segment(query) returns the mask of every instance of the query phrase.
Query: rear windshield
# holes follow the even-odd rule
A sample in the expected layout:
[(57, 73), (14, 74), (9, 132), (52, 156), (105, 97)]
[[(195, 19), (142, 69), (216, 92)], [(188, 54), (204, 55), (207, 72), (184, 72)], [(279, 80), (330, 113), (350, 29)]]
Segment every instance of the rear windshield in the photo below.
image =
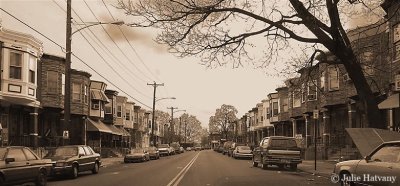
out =
[(292, 148), (296, 148), (297, 146), (297, 144), (295, 140), (293, 139), (272, 139), (271, 142), (271, 147), (275, 147)]
[(157, 147), (161, 148), (168, 148), (170, 146), (167, 144), (162, 144)]
[(53, 156), (74, 156), (78, 155), (78, 148), (76, 147), (59, 147), (54, 150), (50, 151), (46, 156), (48, 157)]
[(250, 150), (250, 147), (246, 146), (238, 146), (238, 149), (243, 150)]

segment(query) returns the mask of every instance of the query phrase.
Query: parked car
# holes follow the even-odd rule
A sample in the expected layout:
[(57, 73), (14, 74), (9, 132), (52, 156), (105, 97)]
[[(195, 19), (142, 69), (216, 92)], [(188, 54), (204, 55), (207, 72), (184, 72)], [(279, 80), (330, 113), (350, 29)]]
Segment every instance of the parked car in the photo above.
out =
[(124, 163), (137, 162), (143, 162), (148, 161), (150, 160), (150, 156), (148, 152), (144, 149), (140, 148), (135, 148), (137, 149), (133, 149), (129, 154), (125, 155), (124, 159)]
[(81, 172), (88, 171), (92, 171), (93, 174), (98, 174), (101, 163), (101, 159), (99, 154), (94, 152), (92, 148), (88, 146), (84, 145), (72, 145), (70, 146), (61, 146), (54, 149), (50, 151), (45, 157), (51, 159), (53, 162), (53, 167), (50, 175), (56, 176), (61, 175), (68, 175), (72, 178), (77, 178), (80, 171)]
[(158, 149), (155, 147), (149, 147), (146, 149), (149, 154), (150, 159), (159, 159), (160, 157), (160, 155)]
[(184, 153), (184, 148), (182, 146), (179, 148), (180, 152), (180, 153)]
[(171, 154), (171, 150), (169, 144), (162, 144), (158, 145), (158, 150), (161, 156), (165, 156), (165, 155), (169, 156)]
[(0, 147), (0, 185), (10, 185), (21, 184), (30, 182), (34, 182), (35, 185), (42, 186), (46, 185), (47, 181), (47, 176), (51, 170), (52, 164), (51, 159), (42, 159), (27, 147), (13, 146), (8, 147)]
[(233, 142), (229, 148), (228, 151), (228, 156), (232, 157), (233, 153), (233, 152), (236, 148), (238, 146), (245, 146), (245, 144), (241, 144), (239, 143)]
[(173, 148), (175, 154), (177, 154), (181, 153), (180, 149), (180, 145), (177, 143), (171, 143), (171, 147)]
[(191, 151), (193, 149), (191, 147), (187, 147), (186, 150), (187, 151)]
[(175, 149), (174, 147), (170, 146), (169, 149), (169, 154), (171, 155), (175, 155), (176, 154)]
[(232, 157), (236, 159), (237, 158), (249, 158), (251, 159), (253, 155), (251, 148), (248, 146), (238, 146), (233, 150), (232, 155)]
[(264, 170), (270, 165), (276, 165), (280, 168), (284, 168), (284, 167), (289, 165), (291, 170), (297, 170), (297, 165), (302, 162), (300, 152), (301, 152), (294, 138), (290, 137), (278, 136), (272, 136), (270, 137), (266, 137), (262, 139), (258, 147), (254, 148), (253, 153), (253, 167), (257, 167), (259, 163)]
[[(333, 173), (336, 178), (340, 181), (342, 185), (353, 185), (357, 184), (366, 185), (400, 185), (399, 177), (400, 179), (400, 141), (389, 141), (391, 142), (386, 142), (380, 145), (368, 155), (364, 158), (360, 160), (352, 160), (340, 162), (336, 164)], [(381, 178), (386, 178), (386, 181), (379, 181), (368, 178), (375, 177), (378, 176)], [(395, 178), (392, 180), (387, 180), (390, 178)]]
[(222, 154), (227, 155), (230, 147), (231, 147), (231, 146), (233, 142), (231, 141), (228, 141), (224, 142), (222, 150)]

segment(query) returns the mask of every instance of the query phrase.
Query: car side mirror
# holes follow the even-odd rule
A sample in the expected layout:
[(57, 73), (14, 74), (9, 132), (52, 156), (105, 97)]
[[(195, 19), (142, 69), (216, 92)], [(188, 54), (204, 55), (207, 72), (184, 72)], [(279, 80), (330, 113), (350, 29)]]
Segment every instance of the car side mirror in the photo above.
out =
[(6, 165), (7, 164), (11, 162), (15, 162), (15, 158), (6, 158), (5, 161)]
[(371, 157), (370, 156), (365, 156), (364, 160), (365, 159), (368, 163), (371, 159)]
[(84, 154), (81, 153), (77, 156), (81, 157), (85, 155)]

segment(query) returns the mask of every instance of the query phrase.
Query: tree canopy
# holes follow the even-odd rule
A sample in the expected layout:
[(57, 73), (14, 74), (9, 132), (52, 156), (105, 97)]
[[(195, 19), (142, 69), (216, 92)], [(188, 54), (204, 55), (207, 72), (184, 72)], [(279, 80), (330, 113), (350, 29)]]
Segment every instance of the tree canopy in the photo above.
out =
[[(291, 66), (300, 67), (312, 66), (316, 54), (327, 50), (339, 59), (331, 64), (342, 64), (353, 81), (359, 97), (363, 104), (371, 127), (379, 127), (381, 118), (375, 97), (363, 73), (361, 65), (354, 52), (349, 38), (343, 25), (343, 21), (347, 21), (366, 12), (371, 12), (368, 16), (381, 16), (382, 11), (377, 12), (379, 1), (366, 1), (358, 0), (357, 6), (350, 3), (354, 1), (340, 0), (275, 0), (269, 1), (243, 0), (136, 0), (119, 0), (116, 7), (123, 10), (128, 15), (136, 17), (135, 22), (130, 25), (136, 27), (154, 27), (160, 29), (155, 41), (170, 46), (170, 51), (182, 57), (189, 56), (200, 56), (204, 64), (208, 66), (216, 66), (231, 63), (234, 67), (241, 66), (244, 60), (254, 63), (259, 67), (268, 67), (269, 64), (281, 62), (281, 59), (287, 57), (287, 52), (291, 49), (291, 54), (295, 54), (298, 48), (303, 48), (298, 53), (306, 55), (310, 60), (300, 60), (301, 64), (283, 64), (284, 68), (290, 69)], [(328, 59), (321, 62), (329, 63)], [(290, 62), (293, 59), (285, 59)]]
[(216, 109), (214, 116), (211, 116), (209, 122), (209, 126), (210, 132), (217, 132), (221, 133), (224, 138), (225, 136), (225, 139), (228, 139), (229, 132), (234, 123), (237, 119), (236, 115), (238, 112), (236, 108), (234, 106), (230, 105), (223, 104), (220, 108)]

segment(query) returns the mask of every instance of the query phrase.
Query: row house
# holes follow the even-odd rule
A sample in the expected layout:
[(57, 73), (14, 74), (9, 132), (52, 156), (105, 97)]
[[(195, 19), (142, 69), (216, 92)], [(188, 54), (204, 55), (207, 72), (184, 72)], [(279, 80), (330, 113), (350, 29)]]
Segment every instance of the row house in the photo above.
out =
[(135, 141), (134, 147), (148, 147), (150, 144), (150, 137), (149, 122), (151, 122), (151, 117), (150, 112), (148, 112), (144, 109), (143, 109), (139, 106), (134, 106), (134, 118), (135, 116), (134, 123), (134, 130), (135, 128), (133, 135), (135, 139), (134, 141)]
[(42, 46), (42, 42), (30, 35), (6, 29), (0, 26), (0, 127), (1, 131), (2, 145), (26, 145), (36, 147), (38, 146), (38, 115), (40, 107), (40, 102), (37, 94), (38, 90), (38, 73), (39, 59), (43, 53)]

